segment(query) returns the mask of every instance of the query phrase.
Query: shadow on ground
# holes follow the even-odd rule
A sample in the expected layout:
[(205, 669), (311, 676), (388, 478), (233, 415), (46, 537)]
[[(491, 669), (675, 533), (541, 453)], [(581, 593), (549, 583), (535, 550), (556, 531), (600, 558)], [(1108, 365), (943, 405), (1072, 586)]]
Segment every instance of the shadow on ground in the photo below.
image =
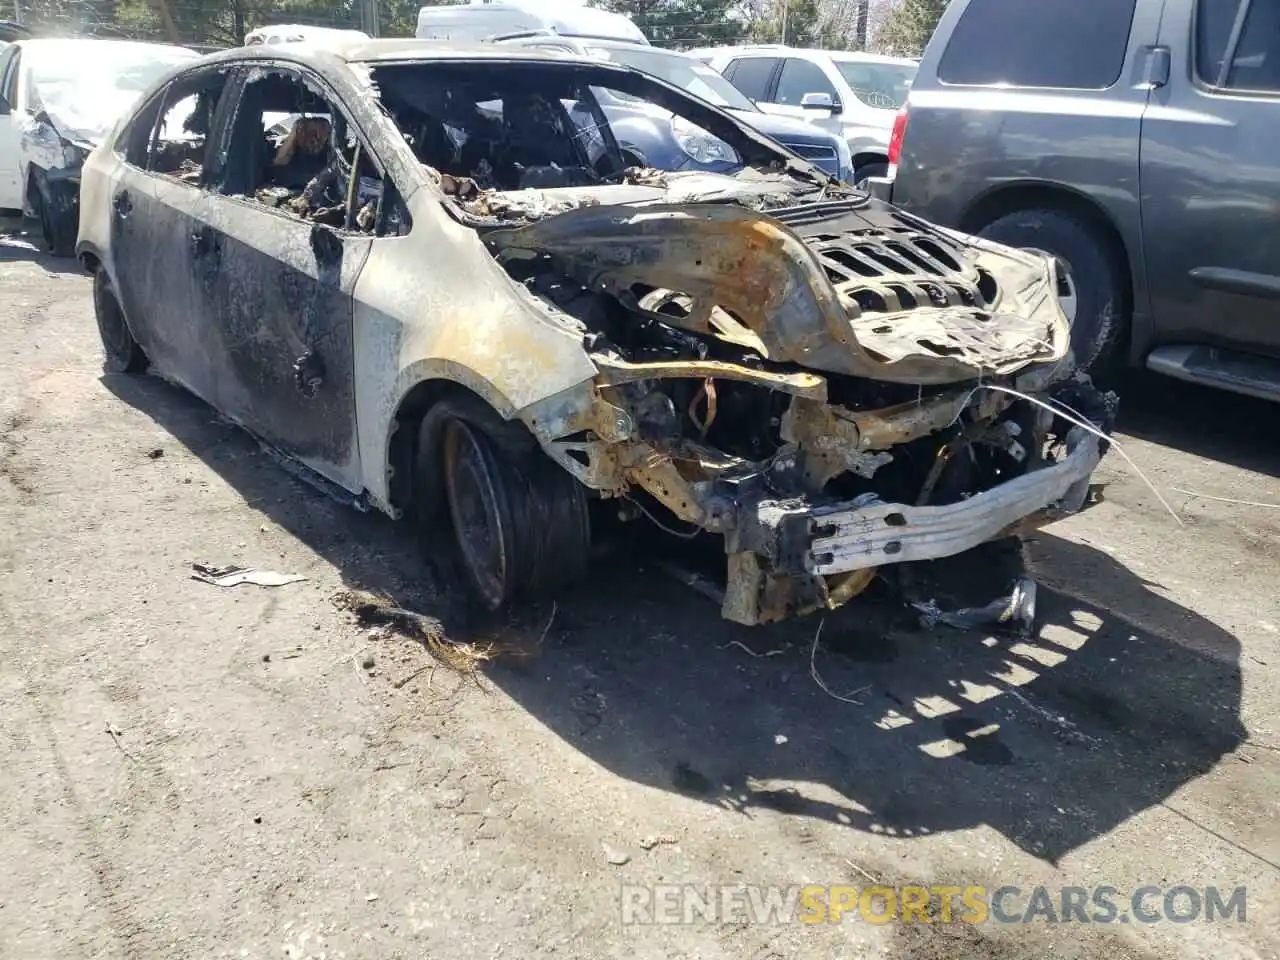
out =
[(1280, 449), (1274, 430), (1276, 405), (1270, 402), (1174, 380), (1170, 378), (1135, 370), (1126, 372), (1124, 383), (1116, 387), (1122, 396), (1117, 430), (1147, 441), (1275, 477), (1280, 477)]
[(0, 264), (23, 261), (34, 263), (50, 274), (71, 274), (84, 275), (84, 270), (75, 258), (67, 257), (54, 257), (43, 248), (37, 235), (29, 232), (22, 232), (18, 221), (10, 219), (0, 219)]
[[(821, 690), (810, 674), (816, 619), (751, 630), (722, 621), (715, 606), (656, 572), (650, 558), (631, 545), (598, 566), (590, 582), (563, 596), (536, 660), (499, 663), (488, 672), (491, 680), (537, 719), (603, 767), (632, 781), (694, 796), (752, 817), (762, 810), (821, 819), (871, 833), (908, 837), (989, 825), (1037, 857), (1053, 862), (1199, 777), (1241, 742), (1239, 644), (1231, 634), (1160, 596), (1106, 553), (1043, 534), (1030, 548), (1041, 584), (1039, 637), (1024, 642), (947, 629), (926, 633), (897, 604), (856, 604), (827, 619), (814, 663), (828, 690), (857, 702), (841, 702)], [(383, 591), (462, 630), (458, 609), (443, 599), (457, 590), (437, 589), (412, 540), (387, 519), (346, 509), (290, 478), (242, 432), (220, 421), (207, 406), (153, 378), (105, 377), (108, 389), (158, 422), (259, 509), (334, 564), (350, 586)], [(526, 633), (537, 638), (551, 611), (528, 611)], [(1074, 594), (1100, 598), (1106, 608), (1078, 599)], [(688, 547), (667, 543), (668, 557)]]

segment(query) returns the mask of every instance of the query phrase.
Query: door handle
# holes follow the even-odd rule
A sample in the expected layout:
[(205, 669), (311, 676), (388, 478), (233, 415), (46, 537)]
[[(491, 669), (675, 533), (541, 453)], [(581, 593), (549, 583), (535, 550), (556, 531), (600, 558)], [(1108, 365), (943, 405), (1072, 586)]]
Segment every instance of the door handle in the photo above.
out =
[(202, 225), (195, 228), (190, 235), (191, 248), (194, 259), (201, 259), (210, 255), (216, 259), (221, 253), (221, 237), (206, 225)]
[(127, 190), (122, 190), (115, 195), (113, 203), (114, 209), (119, 217), (123, 218), (128, 216), (131, 212), (133, 208), (131, 197)]
[(1160, 89), (1169, 83), (1171, 68), (1171, 53), (1169, 48), (1164, 46), (1155, 46), (1148, 49), (1143, 78), (1143, 86), (1149, 90)]

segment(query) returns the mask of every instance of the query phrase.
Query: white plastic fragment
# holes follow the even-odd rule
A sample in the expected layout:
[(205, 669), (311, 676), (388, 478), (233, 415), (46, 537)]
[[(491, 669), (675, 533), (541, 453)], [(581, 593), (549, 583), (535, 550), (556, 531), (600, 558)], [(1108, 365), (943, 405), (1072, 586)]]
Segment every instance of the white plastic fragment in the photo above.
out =
[(217, 568), (195, 562), (191, 578), (220, 587), (232, 587), (247, 583), (265, 587), (276, 587), (307, 580), (306, 576), (234, 566)]

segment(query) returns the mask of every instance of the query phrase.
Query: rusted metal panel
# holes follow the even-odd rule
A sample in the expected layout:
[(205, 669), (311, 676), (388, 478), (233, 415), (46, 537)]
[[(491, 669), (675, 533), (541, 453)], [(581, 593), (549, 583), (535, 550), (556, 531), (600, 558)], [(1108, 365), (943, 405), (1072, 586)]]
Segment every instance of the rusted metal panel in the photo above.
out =
[[(862, 259), (868, 270), (878, 263), (881, 276), (857, 279), (822, 262), (834, 256), (833, 240), (819, 241), (818, 252), (781, 222), (761, 212), (727, 204), (659, 204), (634, 208), (611, 205), (579, 207), (519, 228), (491, 232), (486, 240), (499, 257), (548, 257), (559, 271), (592, 289), (604, 289), (639, 311), (641, 297), (656, 288), (685, 295), (692, 302), (686, 316), (662, 314), (663, 321), (697, 334), (720, 337), (711, 317), (718, 306), (760, 338), (765, 359), (801, 364), (816, 370), (895, 382), (929, 385), (1014, 372), (1033, 362), (1055, 362), (1065, 354), (1069, 341), (1065, 319), (1052, 294), (1048, 261), (1022, 254), (983, 253), (994, 284), (1004, 275), (1016, 282), (1000, 288), (1000, 299), (988, 304), (982, 297), (978, 268), (957, 256), (937, 270), (961, 275), (963, 283), (923, 272), (920, 279), (905, 272), (915, 259), (926, 265), (936, 256), (904, 253), (912, 230), (878, 243), (887, 253)], [(862, 229), (888, 231), (884, 215), (845, 213), (857, 217)], [(926, 250), (953, 243), (938, 232)], [(955, 288), (972, 292), (966, 303)], [(828, 274), (844, 277), (836, 287)], [(903, 304), (915, 290), (909, 309)]]

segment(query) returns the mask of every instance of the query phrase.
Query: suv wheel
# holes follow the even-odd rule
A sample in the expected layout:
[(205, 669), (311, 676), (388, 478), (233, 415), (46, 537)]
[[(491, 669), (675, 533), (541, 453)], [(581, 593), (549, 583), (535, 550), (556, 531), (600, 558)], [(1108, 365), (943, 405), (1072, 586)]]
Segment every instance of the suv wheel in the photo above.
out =
[(1071, 322), (1071, 344), (1079, 368), (1095, 373), (1105, 373), (1116, 362), (1128, 322), (1124, 305), (1123, 275), (1109, 244), (1086, 220), (1068, 212), (1045, 208), (1032, 208), (1011, 213), (994, 221), (978, 232), (980, 236), (1009, 246), (1051, 254), (1060, 260), (1058, 280), (1060, 301)]
[(887, 176), (889, 167), (887, 162), (872, 162), (863, 165), (857, 168), (854, 175), (855, 185), (861, 186), (867, 179), (873, 177), (883, 177)]

